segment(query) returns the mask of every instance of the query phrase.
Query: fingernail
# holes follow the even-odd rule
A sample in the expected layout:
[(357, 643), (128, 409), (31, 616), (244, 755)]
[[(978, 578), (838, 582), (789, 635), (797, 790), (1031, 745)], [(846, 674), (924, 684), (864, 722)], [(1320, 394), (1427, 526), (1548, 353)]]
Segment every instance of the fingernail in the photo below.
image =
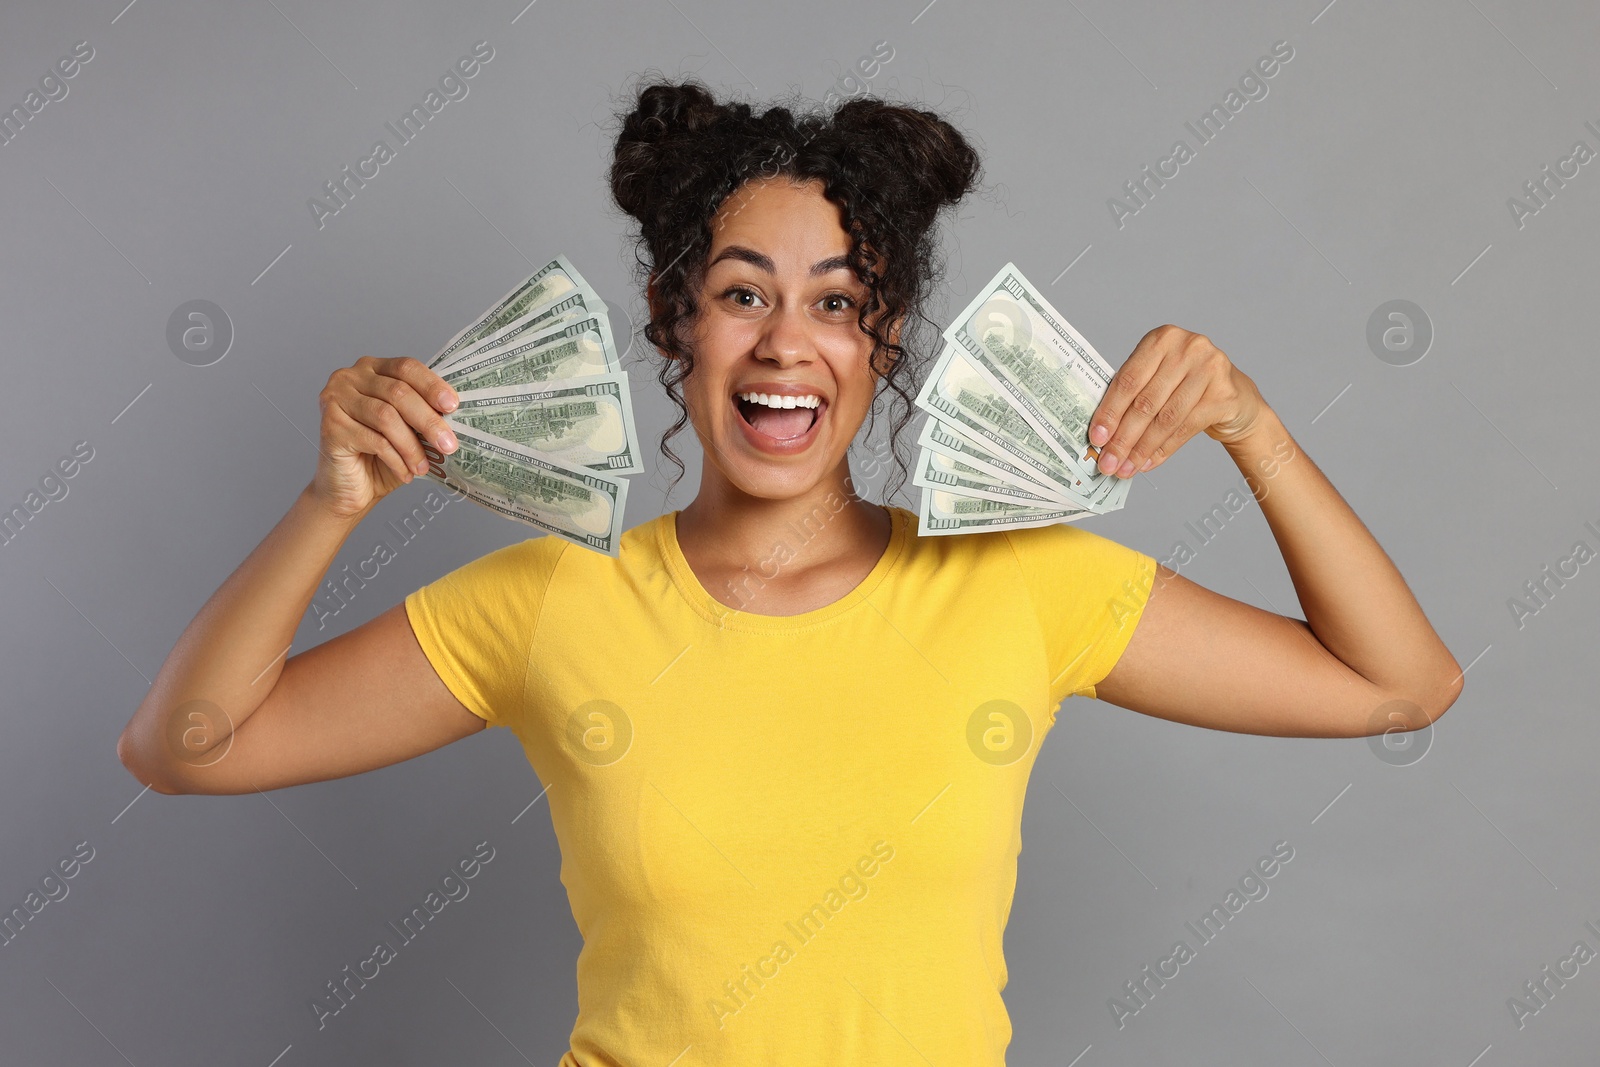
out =
[(1096, 424), (1090, 428), (1089, 439), (1091, 443), (1098, 447), (1106, 443), (1109, 437), (1109, 429), (1103, 424)]
[(1118, 469), (1119, 460), (1113, 453), (1107, 452), (1102, 452), (1100, 459), (1100, 468), (1103, 473), (1110, 474), (1114, 473)]
[(424, 460), (419, 460), (414, 467), (415, 472), (419, 475), (426, 475), (428, 468), (428, 463)]
[(454, 441), (453, 436), (449, 430), (445, 428), (440, 428), (436, 433), (434, 439), (436, 446), (442, 451), (446, 453), (453, 451), (454, 445)]
[(1123, 461), (1123, 463), (1118, 471), (1118, 475), (1125, 478), (1131, 476), (1134, 471), (1132, 460)]
[(1151, 468), (1154, 462), (1153, 457), (1146, 459), (1139, 469), (1141, 473)]
[(458, 405), (458, 400), (454, 393), (445, 393), (441, 398), (440, 405), (444, 410), (449, 411), (455, 410)]

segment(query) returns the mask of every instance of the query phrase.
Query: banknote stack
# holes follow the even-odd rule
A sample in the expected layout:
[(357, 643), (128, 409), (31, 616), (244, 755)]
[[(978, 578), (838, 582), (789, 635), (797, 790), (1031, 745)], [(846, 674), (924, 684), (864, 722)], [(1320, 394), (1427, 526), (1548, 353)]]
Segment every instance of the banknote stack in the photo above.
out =
[(917, 398), (917, 406), (929, 414), (921, 433), (913, 482), (921, 488), (919, 534), (943, 535), (1070, 522), (1123, 507), (1131, 481), (1097, 471), (1098, 452), (1088, 441), (1089, 422), (1113, 374), (1113, 369), (1014, 266), (1008, 262), (944, 332), (945, 344)]
[(643, 471), (627, 375), (623, 372), (604, 304), (566, 257), (559, 255), (514, 288), (448, 342), (428, 364), (458, 394), (459, 407), (445, 417), (458, 442), (457, 451), (445, 456), (423, 439), (431, 476), (496, 512), (595, 551), (617, 557), (629, 475)]

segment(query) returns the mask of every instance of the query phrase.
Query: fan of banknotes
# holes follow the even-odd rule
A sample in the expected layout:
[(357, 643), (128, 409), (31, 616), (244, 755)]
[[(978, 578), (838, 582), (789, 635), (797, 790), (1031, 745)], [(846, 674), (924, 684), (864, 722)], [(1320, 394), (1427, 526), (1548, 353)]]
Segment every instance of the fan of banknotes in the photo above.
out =
[(448, 342), (427, 365), (458, 393), (459, 408), (445, 417), (458, 441), (457, 451), (445, 456), (422, 438), (431, 476), (496, 512), (601, 553), (617, 557), (629, 475), (643, 471), (627, 375), (623, 372), (604, 304), (566, 257), (559, 255), (514, 288)]
[(1098, 451), (1087, 441), (1088, 424), (1114, 372), (1096, 351), (1011, 263), (1006, 264), (944, 332), (945, 344), (915, 402), (930, 415), (922, 430), (913, 482), (921, 488), (919, 534), (942, 535), (1069, 522), (1123, 507), (1131, 481), (1097, 471)]

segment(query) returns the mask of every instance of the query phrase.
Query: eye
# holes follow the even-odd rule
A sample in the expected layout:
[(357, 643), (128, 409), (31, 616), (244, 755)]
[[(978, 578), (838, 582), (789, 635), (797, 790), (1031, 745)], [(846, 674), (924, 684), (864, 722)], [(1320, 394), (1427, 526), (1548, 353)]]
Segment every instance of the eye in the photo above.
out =
[(824, 305), (824, 310), (832, 314), (840, 314), (855, 306), (855, 301), (850, 297), (842, 293), (828, 293), (819, 300), (819, 304)]
[[(742, 308), (751, 308), (760, 306), (760, 296), (751, 289), (739, 286), (735, 286), (725, 291), (723, 295), (725, 299), (731, 299), (735, 306)], [(749, 302), (744, 301), (745, 296), (751, 298)]]

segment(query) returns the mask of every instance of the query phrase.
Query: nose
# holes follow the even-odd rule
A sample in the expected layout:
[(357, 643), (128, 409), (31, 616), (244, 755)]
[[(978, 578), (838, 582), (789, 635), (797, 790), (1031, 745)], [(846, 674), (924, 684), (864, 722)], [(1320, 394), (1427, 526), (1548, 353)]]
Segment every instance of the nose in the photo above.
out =
[(781, 368), (785, 368), (811, 360), (814, 350), (804, 312), (799, 309), (780, 308), (767, 317), (753, 353), (755, 358)]

